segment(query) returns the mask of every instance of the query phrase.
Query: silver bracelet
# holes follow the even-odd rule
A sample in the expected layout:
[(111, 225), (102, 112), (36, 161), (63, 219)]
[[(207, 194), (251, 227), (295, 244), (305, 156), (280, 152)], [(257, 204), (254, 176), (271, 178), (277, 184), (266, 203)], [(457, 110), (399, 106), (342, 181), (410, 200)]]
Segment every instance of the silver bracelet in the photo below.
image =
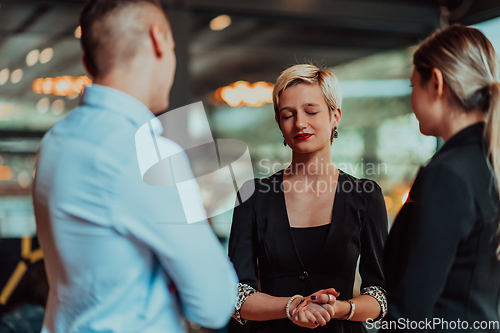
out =
[(340, 318), (343, 320), (349, 320), (353, 317), (355, 310), (355, 303), (354, 303), (350, 300), (346, 300), (350, 305), (350, 310), (346, 317)]
[(292, 296), (288, 302), (287, 302), (285, 310), (286, 310), (286, 314), (289, 319), (293, 321), (292, 317), (291, 317), (289, 309), (291, 304), (296, 298), (303, 297), (303, 296), (298, 294), (293, 296)]

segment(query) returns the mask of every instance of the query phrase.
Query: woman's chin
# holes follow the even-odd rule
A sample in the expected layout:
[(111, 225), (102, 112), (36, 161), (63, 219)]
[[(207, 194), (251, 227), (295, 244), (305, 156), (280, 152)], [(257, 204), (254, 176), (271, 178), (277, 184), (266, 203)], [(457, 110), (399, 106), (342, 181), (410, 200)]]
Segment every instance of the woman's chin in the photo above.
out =
[(291, 147), (294, 153), (306, 154), (315, 152), (325, 147), (321, 146), (306, 144), (299, 143)]
[(296, 153), (302, 153), (300, 154), (310, 153), (314, 151), (314, 149), (310, 149), (312, 148), (302, 146), (299, 144), (300, 145), (295, 145), (292, 149), (293, 152)]
[(421, 134), (425, 135), (426, 136), (434, 136), (434, 135), (431, 130), (421, 125), (423, 124), (419, 123), (419, 127)]

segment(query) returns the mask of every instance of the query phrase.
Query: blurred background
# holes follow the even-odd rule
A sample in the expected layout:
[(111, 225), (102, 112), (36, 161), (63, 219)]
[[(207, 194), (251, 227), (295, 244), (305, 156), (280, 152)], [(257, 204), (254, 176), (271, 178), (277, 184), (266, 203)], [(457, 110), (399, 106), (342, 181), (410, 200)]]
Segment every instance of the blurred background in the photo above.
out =
[[(286, 167), (291, 160), (291, 150), (283, 145), (282, 136), (275, 121), (271, 97), (273, 84), (281, 71), (293, 64), (306, 62), (329, 67), (340, 80), (343, 94), (342, 119), (339, 129), (339, 137), (332, 146), (333, 162), (342, 170), (353, 175), (377, 180), (383, 189), (391, 223), (404, 201), (419, 166), (426, 163), (441, 144), (436, 139), (421, 135), (409, 102), (412, 53), (417, 45), (437, 28), (456, 22), (475, 26), (483, 31), (499, 52), (500, 43), (500, 0), (232, 0), (161, 0), (171, 22), (176, 43), (177, 67), (175, 82), (170, 98), (170, 110), (199, 100), (203, 102), (214, 138), (242, 139), (249, 146), (255, 177), (264, 177)], [(34, 237), (36, 233), (31, 198), (31, 187), (36, 156), (42, 136), (56, 122), (67, 115), (77, 104), (83, 87), (92, 83), (81, 63), (80, 32), (78, 17), (84, 0), (57, 0), (49, 1), (17, 0), (0, 2), (0, 238)], [(226, 220), (233, 212), (228, 212), (225, 217), (211, 219), (212, 225), (223, 243), (227, 241), (230, 225)], [(200, 114), (187, 114), (183, 125), (186, 129), (199, 121)]]

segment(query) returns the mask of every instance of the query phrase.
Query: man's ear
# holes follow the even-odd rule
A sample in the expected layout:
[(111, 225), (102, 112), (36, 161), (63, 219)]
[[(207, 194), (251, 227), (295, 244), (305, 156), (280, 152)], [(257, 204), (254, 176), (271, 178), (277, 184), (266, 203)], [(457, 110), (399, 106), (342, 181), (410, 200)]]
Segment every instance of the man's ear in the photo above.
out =
[(95, 78), (96, 74), (96, 71), (94, 67), (93, 67), (86, 54), (84, 53), (82, 57), (82, 62), (88, 74), (93, 78)]
[(437, 68), (433, 68), (432, 71), (431, 78), (432, 82), (432, 86), (431, 86), (436, 97), (440, 97), (444, 94), (445, 84), (442, 72)]
[(167, 47), (166, 42), (167, 44), (167, 35), (165, 29), (165, 28), (160, 22), (156, 22), (151, 26), (150, 31), (150, 36), (153, 48), (154, 54), (159, 58), (160, 58), (165, 54)]

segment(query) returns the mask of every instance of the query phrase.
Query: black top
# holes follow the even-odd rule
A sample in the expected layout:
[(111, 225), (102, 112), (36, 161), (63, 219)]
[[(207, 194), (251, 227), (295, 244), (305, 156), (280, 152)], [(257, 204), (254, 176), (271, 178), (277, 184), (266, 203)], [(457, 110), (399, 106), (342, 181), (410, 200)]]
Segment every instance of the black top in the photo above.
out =
[(304, 264), (307, 269), (310, 265), (314, 258), (319, 252), (322, 248), (328, 234), (330, 224), (326, 224), (326, 225), (310, 227), (292, 227), (291, 230), (295, 246), (297, 250), (299, 256), (301, 260)]
[[(286, 208), (283, 187), (283, 169), (267, 178), (252, 180), (244, 183), (237, 195), (245, 201), (235, 207), (229, 243), (229, 254), (241, 282), (258, 289), (260, 276), (260, 291), (275, 296), (290, 297), (296, 294), (307, 296), (321, 289), (332, 287), (340, 292), (339, 300), (352, 299), (357, 260), (360, 255), (360, 274), (362, 278), (362, 287), (375, 286), (385, 287), (381, 264), (383, 246), (388, 230), (387, 214), (381, 189), (375, 182), (364, 179), (357, 179), (347, 174), (340, 172), (333, 208), (331, 224), (325, 242), (311, 263), (306, 267), (297, 252), (292, 235)], [(292, 323), (288, 318), (278, 320), (249, 322), (242, 327), (233, 320), (229, 328), (233, 332), (247, 331), (254, 332), (311, 332), (310, 329), (300, 327)], [(333, 319), (326, 326), (316, 328), (314, 332), (365, 332), (361, 322), (345, 321)]]
[[(500, 332), (500, 328), (485, 330), (473, 330), (474, 321), (500, 321), (500, 263), (495, 256), (497, 243), (495, 236), (499, 222), (497, 213), (498, 199), (493, 175), (488, 162), (483, 136), (484, 122), (466, 128), (452, 137), (432, 159), (426, 167), (421, 168), (410, 192), (409, 197), (397, 217), (387, 242), (384, 258), (389, 313), (385, 320), (408, 319), (418, 321), (435, 318), (451, 321), (467, 321), (471, 332)], [(446, 332), (446, 326), (435, 326), (429, 331)]]

